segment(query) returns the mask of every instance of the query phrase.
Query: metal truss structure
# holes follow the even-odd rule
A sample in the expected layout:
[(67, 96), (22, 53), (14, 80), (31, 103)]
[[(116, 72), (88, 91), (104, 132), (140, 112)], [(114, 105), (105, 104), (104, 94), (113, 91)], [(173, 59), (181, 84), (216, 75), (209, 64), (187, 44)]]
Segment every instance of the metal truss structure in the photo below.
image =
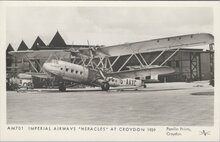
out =
[(201, 79), (201, 69), (200, 54), (198, 53), (190, 53), (190, 75), (191, 75), (190, 77), (192, 81), (196, 81)]
[(149, 63), (146, 60), (143, 56), (144, 53), (134, 53), (130, 55), (129, 54), (123, 63), (119, 68), (115, 69), (114, 70), (114, 66), (124, 57), (120, 56), (108, 57), (109, 56), (101, 57), (88, 58), (82, 57), (72, 57), (72, 63), (82, 65), (86, 67), (89, 67), (95, 70), (95, 69), (99, 69), (103, 70), (107, 72), (118, 72), (123, 71), (123, 70), (128, 64), (131, 59), (134, 58), (136, 59), (139, 65), (139, 68), (147, 68), (147, 67), (152, 65), (167, 51), (173, 51), (173, 53), (166, 58), (159, 66), (162, 66), (171, 58), (181, 49), (179, 48), (170, 50), (165, 49), (162, 51)]

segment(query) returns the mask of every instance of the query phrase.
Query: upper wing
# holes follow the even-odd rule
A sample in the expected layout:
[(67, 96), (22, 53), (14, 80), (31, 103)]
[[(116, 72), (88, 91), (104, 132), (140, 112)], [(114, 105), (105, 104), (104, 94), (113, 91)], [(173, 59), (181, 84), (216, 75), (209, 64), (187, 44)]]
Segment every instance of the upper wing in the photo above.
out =
[(214, 39), (213, 35), (206, 33), (200, 33), (196, 34), (192, 34), (177, 36), (168, 37), (144, 41), (130, 43), (117, 45), (104, 47), (94, 48), (92, 50), (88, 48), (80, 49), (79, 52), (83, 55), (88, 56), (86, 57), (91, 57), (91, 51), (92, 51), (94, 56), (120, 56), (133, 54), (142, 53), (153, 52), (158, 51), (162, 51), (166, 49), (175, 49), (183, 47), (190, 47), (202, 45), (210, 44), (214, 43)]
[(108, 77), (109, 76), (120, 78), (128, 78), (143, 77), (155, 75), (162, 75), (169, 74), (174, 72), (176, 71), (172, 68), (167, 66), (159, 66), (155, 65), (153, 66), (149, 66), (145, 68), (138, 69), (132, 70), (124, 70), (124, 71), (108, 73)]
[(103, 47), (80, 48), (77, 51), (73, 50), (75, 51), (68, 50), (70, 51), (62, 50), (41, 50), (35, 51), (31, 50), (23, 51), (13, 51), (9, 52), (9, 54), (14, 55), (19, 58), (19, 57), (23, 57), (26, 56), (31, 59), (35, 58), (36, 59), (48, 58), (51, 54), (54, 54), (60, 57), (69, 57), (71, 53), (71, 52), (76, 54), (81, 53), (78, 55), (84, 55), (88, 57), (91, 57), (91, 55), (96, 56), (120, 56), (133, 54), (140, 53), (144, 53), (157, 51), (161, 51), (167, 49), (176, 49), (182, 47), (187, 47), (196, 46), (214, 43), (214, 39), (213, 35), (206, 33), (201, 33), (197, 34), (193, 34), (163, 38), (156, 39), (144, 41), (130, 43), (111, 46)]
[(51, 55), (53, 54), (59, 57), (69, 57), (71, 53), (67, 51), (63, 50), (36, 50), (38, 51), (32, 50), (28, 50), (24, 51), (12, 51), (8, 53), (16, 57), (17, 58), (22, 58), (26, 57), (30, 59), (46, 59)]
[(131, 43), (118, 45), (99, 48), (97, 51), (107, 55), (110, 56), (119, 56), (132, 54), (159, 51), (166, 49), (174, 49), (182, 47), (186, 47), (197, 46), (201, 45), (210, 44), (214, 42), (214, 38), (213, 35), (206, 33), (200, 33), (198, 34), (193, 34), (178, 36), (169, 37), (165, 38), (156, 39), (144, 41)]

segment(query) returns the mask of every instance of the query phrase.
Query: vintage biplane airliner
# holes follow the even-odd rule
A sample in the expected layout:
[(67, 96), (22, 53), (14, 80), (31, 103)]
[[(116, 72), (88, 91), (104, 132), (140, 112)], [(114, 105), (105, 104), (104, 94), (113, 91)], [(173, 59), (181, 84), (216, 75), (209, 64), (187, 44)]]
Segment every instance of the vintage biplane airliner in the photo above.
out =
[[(137, 42), (104, 47), (99, 47), (89, 46), (89, 48), (71, 48), (64, 50), (43, 50), (35, 51), (31, 50), (25, 51), (13, 51), (9, 53), (19, 58), (26, 57), (34, 69), (34, 66), (31, 61), (32, 60), (48, 58), (49, 54), (52, 55), (56, 55), (57, 59), (47, 60), (43, 65), (40, 72), (35, 68), (36, 73), (30, 73), (34, 76), (42, 78), (56, 78), (60, 80), (59, 91), (65, 91), (66, 89), (65, 81), (70, 81), (76, 84), (82, 84), (94, 86), (100, 86), (103, 90), (107, 91), (110, 87), (125, 86), (134, 87), (136, 88), (145, 85), (142, 79), (149, 75), (151, 79), (157, 79), (158, 75), (172, 74), (175, 71), (172, 67), (164, 66), (166, 62), (176, 54), (181, 48), (197, 46), (209, 44), (213, 44), (214, 38), (211, 34), (205, 33), (199, 33), (197, 34), (193, 34), (169, 37)], [(168, 57), (159, 65), (154, 65), (155, 61), (163, 55), (167, 51), (172, 51), (172, 54)], [(145, 59), (142, 54), (152, 52), (159, 52), (159, 54), (150, 62)], [(127, 59), (122, 63), (123, 64), (116, 69), (112, 67), (119, 61), (121, 56), (127, 56)], [(136, 66), (130, 66), (127, 64), (132, 57), (137, 59), (140, 65)], [(65, 61), (64, 58), (69, 57), (72, 61)]]

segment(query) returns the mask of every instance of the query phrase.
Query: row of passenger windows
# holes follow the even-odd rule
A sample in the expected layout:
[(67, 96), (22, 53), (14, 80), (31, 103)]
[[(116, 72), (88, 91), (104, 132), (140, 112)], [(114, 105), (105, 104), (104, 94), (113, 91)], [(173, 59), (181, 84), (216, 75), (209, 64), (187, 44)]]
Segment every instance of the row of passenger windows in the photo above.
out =
[[(78, 74), (79, 73), (80, 75), (84, 74), (82, 73), (84, 72), (80, 71), (75, 70), (75, 71), (72, 69), (70, 69), (71, 74), (72, 73)], [(68, 72), (69, 70), (69, 68), (66, 68), (66, 72)], [(63, 68), (60, 68), (60, 70), (63, 70)]]

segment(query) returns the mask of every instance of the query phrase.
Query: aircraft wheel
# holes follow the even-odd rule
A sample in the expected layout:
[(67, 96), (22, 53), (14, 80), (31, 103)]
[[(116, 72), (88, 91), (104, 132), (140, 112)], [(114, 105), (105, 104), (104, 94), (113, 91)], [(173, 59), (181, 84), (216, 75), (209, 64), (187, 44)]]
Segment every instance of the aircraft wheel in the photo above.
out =
[(62, 86), (59, 86), (59, 91), (61, 92), (65, 92), (66, 91), (66, 87)]
[(110, 87), (110, 86), (108, 82), (104, 82), (101, 86), (102, 90), (104, 91), (108, 91)]
[(33, 89), (33, 85), (30, 81), (27, 85), (28, 89)]
[(23, 86), (26, 87), (29, 85), (25, 82), (24, 84), (23, 82)]

